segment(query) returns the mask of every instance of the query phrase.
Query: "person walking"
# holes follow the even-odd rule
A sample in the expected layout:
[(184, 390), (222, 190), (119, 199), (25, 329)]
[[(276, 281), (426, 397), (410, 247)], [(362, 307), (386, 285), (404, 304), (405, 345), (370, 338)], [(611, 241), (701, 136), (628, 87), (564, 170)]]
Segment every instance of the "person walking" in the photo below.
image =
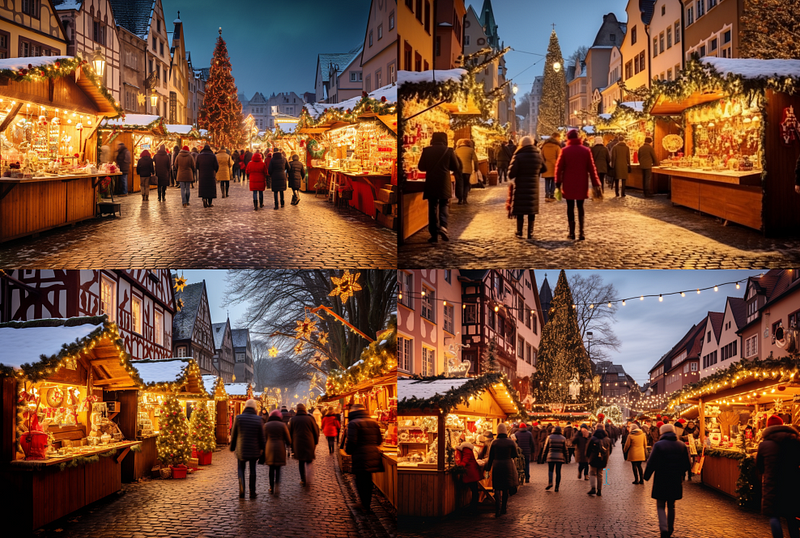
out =
[(471, 494), (471, 499), (469, 509), (473, 512), (478, 506), (479, 491), (478, 484), (481, 479), (480, 467), (475, 458), (474, 450), (475, 448), (473, 444), (467, 441), (463, 441), (456, 450), (455, 455), (456, 465), (465, 467), (465, 472), (462, 478), (462, 483), (469, 487)]
[(289, 175), (288, 173), (289, 187), (293, 190), (293, 195), (291, 205), (298, 205), (300, 202), (300, 191), (302, 182), (306, 176), (306, 171), (303, 163), (299, 160), (299, 156), (296, 154), (292, 154), (289, 164)]
[(497, 438), (491, 444), (488, 460), (485, 467), (486, 471), (492, 471), (492, 486), (495, 498), (495, 517), (498, 518), (507, 512), (507, 506), (510, 488), (518, 488), (518, 475), (514, 460), (517, 456), (517, 444), (507, 436), (507, 425), (500, 423), (497, 428), (498, 432)]
[(521, 238), (525, 216), (528, 217), (527, 239), (532, 240), (535, 218), (539, 211), (539, 175), (547, 171), (542, 155), (534, 143), (532, 138), (526, 135), (521, 139), (519, 148), (512, 158), (508, 175), (510, 179), (514, 180), (513, 187), (510, 187), (509, 212), (509, 217), (516, 216), (517, 224), (516, 236)]
[[(198, 148), (196, 146), (192, 148), (191, 149), (191, 155), (194, 160), (196, 166), (197, 158), (199, 152)], [(194, 176), (194, 180), (192, 184), (191, 188), (194, 188), (194, 182), (198, 182), (198, 172), (196, 168), (195, 167)]]
[(660, 429), (660, 440), (656, 442), (648, 459), (644, 475), (644, 480), (648, 480), (655, 474), (651, 497), (657, 501), (657, 508), (660, 532), (661, 538), (668, 538), (673, 535), (675, 518), (675, 501), (682, 499), (682, 485), (683, 477), (691, 468), (691, 462), (686, 444), (678, 440), (672, 424), (664, 424)]
[(625, 197), (626, 182), (629, 176), (631, 167), (630, 152), (629, 146), (626, 144), (624, 135), (618, 135), (618, 141), (611, 151), (611, 166), (614, 176), (614, 182), (615, 196), (620, 197)]
[(155, 172), (155, 173), (158, 178), (157, 188), (158, 202), (165, 201), (166, 191), (172, 178), (171, 161), (171, 157), (169, 153), (167, 153), (165, 146), (161, 145), (153, 159)]
[(227, 149), (228, 148), (222, 147), (216, 154), (218, 165), (218, 169), (216, 175), (216, 180), (220, 185), (221, 197), (224, 198), (229, 197), (229, 190), (234, 168), (234, 162)]
[(423, 149), (418, 165), (419, 170), (426, 172), (426, 179), (423, 194), (423, 199), (428, 200), (428, 217), (430, 238), (428, 242), (437, 243), (440, 236), (447, 242), (449, 239), (447, 227), (448, 223), (449, 200), (452, 196), (452, 184), (450, 173), (460, 174), (460, 163), (453, 150), (447, 146), (447, 134), (443, 132), (434, 132), (429, 146)]
[(606, 468), (611, 451), (611, 443), (609, 438), (602, 423), (598, 423), (594, 433), (589, 442), (586, 451), (587, 458), (590, 468), (590, 483), (591, 489), (587, 494), (601, 496), (603, 481), (603, 469)]
[(170, 186), (177, 188), (179, 188), (179, 185), (177, 181), (177, 176), (176, 172), (175, 165), (176, 160), (181, 148), (176, 144), (173, 149), (169, 154), (170, 158)]
[(611, 156), (609, 151), (603, 143), (603, 139), (600, 135), (594, 138), (594, 144), (591, 149), (592, 154), (600, 182), (602, 191), (605, 192), (605, 178), (609, 171), (611, 164)]
[(555, 131), (541, 146), (541, 154), (544, 160), (544, 170), (543, 175), (545, 182), (545, 201), (551, 202), (555, 200), (555, 187), (556, 165), (559, 159), (562, 150), (561, 145), (561, 134)]
[(523, 453), (525, 464), (524, 470), (525, 472), (525, 483), (530, 483), (530, 463), (534, 447), (533, 435), (532, 434), (524, 423), (520, 423), (518, 431), (514, 434), (516, 437), (516, 443)]
[(373, 486), (372, 473), (384, 471), (381, 454), (379, 447), (383, 441), (380, 427), (376, 421), (370, 417), (363, 405), (354, 403), (350, 408), (345, 447), (345, 452), (352, 456), (351, 467), (355, 476), (356, 488), (360, 502), (360, 508), (367, 513), (372, 513), (371, 504)]
[(131, 170), (132, 157), (130, 152), (123, 142), (119, 142), (115, 162), (121, 173), (120, 180), (120, 185), (119, 192), (121, 196), (127, 196), (128, 192), (128, 177)]
[(248, 164), (245, 172), (249, 182), (249, 188), (253, 195), (254, 211), (264, 207), (264, 192), (267, 182), (267, 170), (266, 165), (262, 162), (260, 153), (254, 156), (252, 161)]
[(781, 518), (786, 518), (790, 538), (800, 538), (800, 480), (800, 434), (796, 427), (784, 424), (780, 417), (774, 415), (767, 418), (767, 427), (763, 432), (756, 458), (756, 466), (762, 477), (762, 514), (770, 518), (770, 526), (773, 538), (783, 538)]
[(578, 209), (579, 231), (578, 240), (585, 240), (584, 229), (584, 202), (587, 197), (587, 174), (590, 179), (597, 195), (600, 187), (599, 180), (592, 156), (591, 150), (581, 145), (577, 130), (571, 130), (568, 134), (568, 146), (561, 151), (556, 167), (556, 184), (562, 191), (563, 196), (567, 203), (567, 214), (569, 229), (568, 239), (575, 240), (575, 205)]
[(339, 419), (333, 412), (332, 408), (328, 408), (325, 415), (322, 419), (322, 431), (327, 440), (330, 455), (334, 454), (335, 448), (335, 442), (338, 437), (341, 426)]
[(571, 422), (567, 422), (566, 426), (563, 431), (563, 434), (566, 440), (566, 444), (568, 452), (567, 460), (566, 464), (570, 464), (575, 452), (575, 448), (572, 442), (576, 432), (575, 428), (572, 427)]
[(243, 412), (235, 418), (231, 435), (230, 451), (235, 452), (238, 462), (239, 498), (244, 498), (245, 492), (245, 469), (249, 461), (249, 487), (250, 499), (257, 498), (256, 485), (256, 463), (265, 448), (265, 440), (263, 422), (257, 413), (257, 401), (249, 398), (246, 403)]
[(303, 403), (297, 404), (297, 412), (289, 421), (289, 431), (292, 441), (291, 445), (294, 458), (299, 461), (299, 467), (301, 483), (304, 487), (307, 483), (307, 474), (308, 468), (312, 463), (315, 458), (316, 449), (319, 439), (319, 429), (313, 417), (307, 413), (306, 406)]
[(198, 175), (198, 197), (203, 198), (203, 208), (209, 208), (213, 207), (213, 200), (217, 195), (216, 182), (216, 174), (219, 168), (219, 163), (217, 158), (207, 143), (195, 158)]
[(558, 492), (561, 480), (561, 468), (563, 464), (567, 462), (568, 452), (566, 445), (566, 439), (562, 434), (562, 430), (560, 426), (556, 426), (548, 437), (543, 450), (543, 458), (548, 462), (548, 484), (546, 490), (553, 488), (553, 475), (555, 470), (556, 481), (555, 482), (555, 492)]
[(643, 484), (643, 476), (642, 463), (647, 460), (647, 437), (640, 427), (635, 423), (631, 425), (631, 430), (627, 437), (623, 447), (623, 452), (625, 453), (627, 461), (631, 463), (634, 476), (633, 485)]
[(497, 153), (496, 157), (497, 161), (498, 179), (498, 183), (502, 183), (504, 180), (508, 180), (508, 168), (513, 154), (508, 147), (508, 143), (504, 140), (497, 149)]
[(474, 141), (467, 139), (460, 139), (456, 146), (455, 152), (461, 164), (461, 173), (456, 175), (456, 195), (459, 205), (468, 204), (468, 195), (471, 188), (471, 177), (473, 172), (477, 172), (479, 164), (477, 156), (474, 149)]
[(173, 165), (176, 175), (176, 181), (180, 184), (181, 192), (181, 197), (184, 208), (189, 206), (190, 190), (191, 185), (194, 181), (194, 173), (196, 169), (195, 161), (190, 152), (188, 146), (184, 146), (178, 154)]
[(490, 144), (487, 148), (488, 164), (488, 168), (489, 172), (497, 170), (497, 151), (496, 146)]
[[(268, 173), (271, 183), (271, 188), (274, 198), (274, 210), (284, 207), (284, 194), (287, 184), (287, 174), (289, 171), (289, 165), (282, 152), (275, 152), (269, 165), (268, 169)], [(280, 198), (280, 207), (279, 205)]]
[(140, 183), (140, 188), (142, 197), (142, 201), (149, 201), (150, 181), (150, 177), (155, 175), (155, 167), (154, 162), (148, 150), (144, 150), (141, 154), (136, 169), (137, 175), (139, 175)]
[(638, 156), (640, 167), (642, 171), (643, 185), (643, 196), (646, 198), (652, 197), (653, 192), (652, 177), (652, 168), (659, 165), (659, 161), (652, 145), (653, 139), (649, 136), (644, 139), (644, 144), (638, 149)]
[(287, 452), (286, 447), (291, 445), (291, 437), (287, 425), (283, 422), (280, 410), (274, 410), (269, 415), (263, 427), (266, 441), (265, 454), (265, 464), (269, 466), (269, 493), (279, 494), (281, 467), (286, 466)]
[(583, 480), (589, 480), (589, 461), (587, 455), (587, 450), (590, 439), (590, 433), (587, 425), (583, 424), (577, 432), (573, 439), (573, 444), (575, 448), (575, 453), (576, 461), (578, 464), (578, 479), (580, 480), (583, 475)]

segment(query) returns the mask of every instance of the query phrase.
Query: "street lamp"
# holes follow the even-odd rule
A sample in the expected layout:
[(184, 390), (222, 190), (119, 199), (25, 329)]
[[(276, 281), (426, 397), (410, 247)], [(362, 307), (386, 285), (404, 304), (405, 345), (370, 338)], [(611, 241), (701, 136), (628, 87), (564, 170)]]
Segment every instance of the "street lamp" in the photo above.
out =
[(92, 63), (94, 70), (98, 77), (103, 78), (105, 69), (106, 61), (103, 54), (102, 55), (102, 50), (98, 47), (95, 51), (92, 57)]
[(154, 91), (156, 90), (152, 90), (152, 92), (150, 98), (151, 107), (155, 110), (157, 108), (158, 102), (158, 94)]
[(514, 84), (512, 90), (515, 95), (518, 93), (518, 88), (517, 84)]

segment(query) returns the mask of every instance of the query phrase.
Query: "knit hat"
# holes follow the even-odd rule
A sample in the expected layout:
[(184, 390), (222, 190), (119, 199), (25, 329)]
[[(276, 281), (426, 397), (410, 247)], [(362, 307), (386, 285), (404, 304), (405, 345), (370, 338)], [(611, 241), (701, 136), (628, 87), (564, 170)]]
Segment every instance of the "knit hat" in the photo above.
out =
[(301, 411), (306, 412), (307, 409), (306, 408), (305, 404), (299, 403), (296, 407), (296, 411), (299, 412)]
[(524, 423), (520, 423), (519, 426), (520, 429), (525, 429), (527, 427), (525, 423), (523, 422)]
[(674, 433), (674, 426), (671, 424), (663, 424), (660, 428), (659, 432), (662, 436), (666, 433)]
[(602, 423), (605, 417), (606, 416), (602, 413), (601, 413), (597, 415), (598, 421), (599, 422), (601, 422)]
[(281, 418), (282, 416), (282, 415), (281, 411), (276, 409), (277, 410), (273, 410), (269, 415), (271, 417), (276, 417)]
[(660, 429), (664, 424), (664, 422), (660, 421), (659, 421), (656, 423), (656, 427)]
[(784, 421), (777, 415), (771, 415), (767, 420), (767, 427), (781, 425), (785, 424), (784, 423)]
[(686, 420), (682, 418), (677, 421), (677, 422), (681, 424), (681, 425), (685, 425), (686, 424)]
[(584, 429), (589, 430), (588, 425), (584, 424), (583, 423), (580, 427), (580, 429)]
[(187, 146), (183, 146), (182, 149), (182, 151), (189, 151), (189, 147)]
[(567, 135), (567, 139), (571, 140), (573, 139), (577, 139), (579, 138), (579, 134), (577, 130), (573, 129), (569, 131)]
[(605, 430), (605, 427), (603, 423), (598, 423), (595, 428), (597, 430)]
[(257, 407), (257, 402), (256, 400), (251, 398), (246, 401), (245, 408), (249, 408), (256, 409)]
[(500, 425), (499, 423), (497, 430), (498, 434), (507, 434), (507, 429), (506, 425), (501, 423)]
[(553, 434), (560, 435), (562, 434), (562, 430), (560, 426), (556, 426), (553, 431)]
[(640, 429), (640, 428), (637, 424), (633, 423), (631, 427), (631, 431), (641, 430)]
[(594, 140), (594, 144), (597, 145), (602, 145), (603, 143), (603, 137), (601, 136), (596, 136)]

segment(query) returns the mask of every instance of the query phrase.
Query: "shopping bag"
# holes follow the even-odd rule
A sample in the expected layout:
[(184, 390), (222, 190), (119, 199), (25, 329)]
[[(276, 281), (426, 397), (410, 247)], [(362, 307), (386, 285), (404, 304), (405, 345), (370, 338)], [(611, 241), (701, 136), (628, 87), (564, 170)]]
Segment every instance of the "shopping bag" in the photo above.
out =
[(691, 471), (693, 475), (694, 474), (697, 475), (701, 474), (702, 469), (704, 462), (704, 456), (705, 446), (703, 446), (701, 456), (698, 462), (694, 463), (694, 464)]
[(157, 186), (158, 184), (158, 176), (150, 176), (149, 181), (149, 185), (153, 186)]
[(306, 479), (306, 484), (309, 485), (314, 482), (314, 467), (312, 463), (313, 462), (309, 462), (305, 463), (306, 467), (306, 471), (305, 475)]
[(561, 201), (563, 198), (562, 192), (560, 188), (560, 187), (555, 189), (554, 197), (556, 201)]
[(477, 169), (470, 174), (470, 185), (474, 186), (480, 183), (479, 176), (480, 173)]

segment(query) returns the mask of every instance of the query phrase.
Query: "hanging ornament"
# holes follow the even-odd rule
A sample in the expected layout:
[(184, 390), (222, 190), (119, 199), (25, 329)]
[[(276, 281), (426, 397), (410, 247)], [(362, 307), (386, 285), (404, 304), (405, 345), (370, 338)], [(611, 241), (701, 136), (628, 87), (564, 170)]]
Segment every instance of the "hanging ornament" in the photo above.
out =
[(316, 329), (316, 320), (311, 320), (306, 316), (304, 320), (296, 322), (297, 326), (295, 329), (296, 335), (296, 339), (304, 338), (308, 339), (311, 335)]
[(184, 276), (180, 276), (175, 279), (174, 287), (177, 292), (183, 292), (187, 282), (187, 280)]
[(348, 269), (344, 273), (341, 277), (331, 277), (334, 288), (329, 294), (329, 296), (338, 296), (343, 304), (357, 291), (362, 290), (361, 286), (357, 281), (360, 276), (360, 273), (351, 274)]
[(176, 298), (176, 308), (179, 313), (182, 309), (184, 305), (184, 302), (182, 298), (178, 298), (177, 300)]
[(781, 140), (785, 146), (792, 146), (798, 139), (798, 122), (794, 112), (793, 105), (784, 109), (783, 114), (783, 120), (780, 124), (780, 128)]
[(319, 333), (318, 334), (318, 341), (321, 345), (325, 345), (327, 343), (328, 339), (328, 333), (326, 332), (321, 332)]
[(269, 349), (269, 356), (274, 358), (275, 356), (276, 358), (279, 352), (279, 351), (277, 347), (274, 346)]
[(304, 347), (304, 343), (303, 341), (299, 341), (294, 347), (294, 355), (298, 355), (303, 351)]

